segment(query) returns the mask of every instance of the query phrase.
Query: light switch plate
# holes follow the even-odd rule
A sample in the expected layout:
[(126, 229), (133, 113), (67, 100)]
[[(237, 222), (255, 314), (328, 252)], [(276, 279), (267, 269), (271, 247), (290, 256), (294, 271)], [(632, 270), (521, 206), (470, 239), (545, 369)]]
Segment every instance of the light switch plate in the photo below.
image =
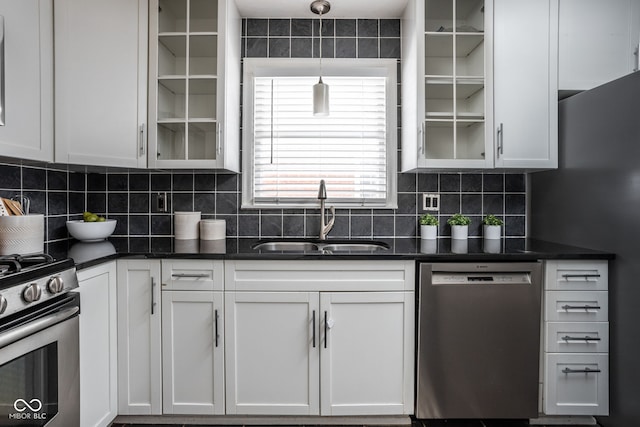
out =
[(439, 212), (440, 200), (440, 195), (436, 193), (423, 193), (423, 200), (422, 207), (423, 211), (432, 212)]

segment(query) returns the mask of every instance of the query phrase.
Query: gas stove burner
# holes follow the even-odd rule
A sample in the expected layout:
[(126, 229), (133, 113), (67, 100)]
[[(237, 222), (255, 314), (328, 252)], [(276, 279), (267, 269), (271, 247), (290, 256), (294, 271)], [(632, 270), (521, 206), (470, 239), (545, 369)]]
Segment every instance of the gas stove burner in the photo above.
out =
[(28, 254), (24, 255), (16, 254), (0, 256), (0, 275), (5, 275), (20, 272), (23, 268), (50, 263), (54, 261), (53, 257), (51, 255), (43, 253), (38, 253), (34, 254)]

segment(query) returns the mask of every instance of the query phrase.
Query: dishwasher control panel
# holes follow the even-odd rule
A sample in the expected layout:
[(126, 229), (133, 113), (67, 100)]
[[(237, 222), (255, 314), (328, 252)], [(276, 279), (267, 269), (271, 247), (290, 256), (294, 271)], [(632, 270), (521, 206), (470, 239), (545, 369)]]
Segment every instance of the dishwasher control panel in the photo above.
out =
[(531, 278), (530, 274), (525, 272), (521, 273), (517, 272), (493, 273), (476, 273), (454, 272), (433, 272), (432, 279), (432, 285), (481, 284), (531, 284)]

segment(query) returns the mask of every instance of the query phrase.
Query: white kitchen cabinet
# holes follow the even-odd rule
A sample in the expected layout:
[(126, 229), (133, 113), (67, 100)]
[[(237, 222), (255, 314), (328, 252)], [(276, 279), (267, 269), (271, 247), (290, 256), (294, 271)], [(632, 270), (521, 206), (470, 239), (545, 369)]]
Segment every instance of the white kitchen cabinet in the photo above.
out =
[(560, 0), (559, 5), (559, 90), (572, 92), (590, 89), (638, 70), (638, 48), (640, 40), (640, 2), (633, 0), (609, 0), (605, 2), (598, 0)]
[(239, 172), (240, 108), (241, 19), (234, 2), (230, 0), (150, 0), (149, 86), (149, 166), (155, 168), (213, 168)]
[(225, 413), (224, 400), (224, 319), (222, 285), (223, 287), (223, 262), (219, 260), (162, 260), (162, 342), (163, 414), (190, 414), (213, 415)]
[(224, 414), (224, 359), (222, 331), (224, 327), (223, 322), (223, 309), (222, 292), (184, 291), (176, 291), (162, 290), (163, 402), (163, 414)]
[(226, 261), (225, 273), (227, 414), (276, 415), (405, 415), (413, 412), (414, 326), (414, 262), (396, 261), (381, 262), (316, 260), (309, 261)]
[(496, 168), (547, 169), (557, 168), (558, 156), (557, 65), (558, 23), (558, 0), (494, 0), (493, 64), (495, 164)]
[(2, 82), (0, 89), (0, 156), (10, 157), (49, 162), (53, 160), (53, 24), (53, 0), (0, 0), (0, 71), (0, 78)]
[(118, 413), (122, 415), (156, 415), (162, 413), (161, 315), (160, 284), (160, 260), (120, 259), (117, 263), (118, 336)]
[(450, 168), (493, 168), (492, 119), (492, 50), (493, 0), (409, 0), (402, 21), (402, 170)]
[(116, 292), (116, 262), (112, 261), (98, 266), (78, 271), (81, 312), (80, 313), (80, 418), (81, 426), (109, 426), (118, 413), (117, 388), (117, 315)]
[(550, 260), (545, 263), (544, 323), (542, 380), (543, 378), (543, 414), (548, 415), (565, 415), (569, 416), (590, 415), (609, 415), (609, 386), (608, 346), (609, 340), (608, 307), (608, 268), (607, 261), (593, 260)]
[(139, 168), (146, 167), (147, 72), (148, 2), (144, 0), (55, 0), (55, 55), (55, 161), (60, 163)]

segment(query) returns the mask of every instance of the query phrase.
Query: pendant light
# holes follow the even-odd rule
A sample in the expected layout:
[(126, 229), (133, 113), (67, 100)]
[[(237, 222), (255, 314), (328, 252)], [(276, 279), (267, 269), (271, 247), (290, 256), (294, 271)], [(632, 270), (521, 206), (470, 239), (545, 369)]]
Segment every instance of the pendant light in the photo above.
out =
[(313, 112), (314, 116), (329, 116), (329, 86), (322, 81), (322, 15), (330, 11), (330, 3), (325, 0), (316, 0), (311, 3), (310, 8), (312, 12), (319, 15), (319, 37), (320, 35), (319, 55), (320, 71), (319, 82), (313, 86)]

